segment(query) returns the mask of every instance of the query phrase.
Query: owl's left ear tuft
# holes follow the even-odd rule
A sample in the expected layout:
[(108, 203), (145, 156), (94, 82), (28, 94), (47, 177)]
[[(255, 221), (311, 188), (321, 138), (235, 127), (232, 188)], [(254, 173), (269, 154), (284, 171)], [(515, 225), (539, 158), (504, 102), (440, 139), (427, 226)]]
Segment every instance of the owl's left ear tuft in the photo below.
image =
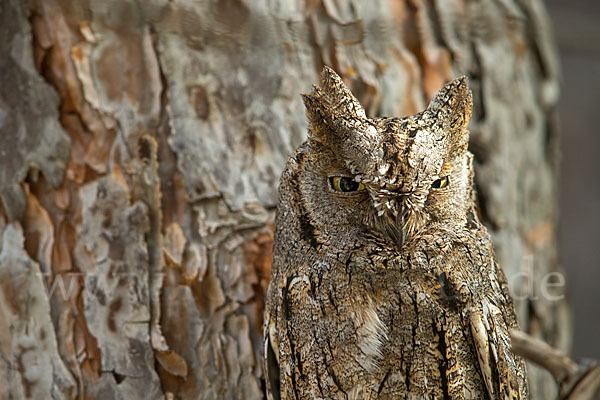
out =
[(468, 87), (468, 79), (465, 75), (448, 83), (436, 94), (428, 107), (429, 110), (437, 114), (439, 119), (443, 124), (445, 129), (451, 136), (462, 135), (467, 133), (466, 129), (470, 121), (472, 114), (472, 94)]

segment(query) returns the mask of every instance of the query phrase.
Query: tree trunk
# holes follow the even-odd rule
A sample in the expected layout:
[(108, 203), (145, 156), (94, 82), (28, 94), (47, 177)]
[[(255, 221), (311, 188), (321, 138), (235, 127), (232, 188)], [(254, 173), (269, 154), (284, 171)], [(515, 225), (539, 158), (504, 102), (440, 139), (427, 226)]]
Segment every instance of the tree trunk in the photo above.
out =
[[(300, 95), (309, 91), (324, 63), (338, 69), (371, 115), (405, 115), (421, 110), (441, 84), (460, 74), (468, 74), (474, 97), (474, 117), (470, 126), (482, 218), (493, 234), (497, 253), (521, 300), (517, 304), (522, 329), (565, 349), (570, 339), (569, 313), (564, 300), (556, 301), (543, 290), (546, 274), (560, 271), (556, 256), (557, 179), (557, 135), (555, 106), (558, 94), (557, 60), (541, 0), (470, 1), (408, 0), (370, 2), (321, 0), (295, 3), (283, 0), (260, 1), (108, 0), (4, 0), (0, 6), (0, 303), (0, 398), (150, 398), (255, 399), (263, 397), (261, 362), (263, 296), (268, 280), (278, 177), (289, 153), (305, 139), (306, 123)], [(551, 398), (555, 392), (550, 376), (530, 367), (532, 394), (539, 399)]]

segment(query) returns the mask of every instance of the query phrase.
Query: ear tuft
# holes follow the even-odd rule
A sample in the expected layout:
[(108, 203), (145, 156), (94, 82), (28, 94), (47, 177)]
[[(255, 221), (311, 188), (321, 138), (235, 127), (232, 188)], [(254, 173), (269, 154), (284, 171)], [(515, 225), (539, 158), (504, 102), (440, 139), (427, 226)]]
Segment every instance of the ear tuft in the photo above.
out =
[(472, 114), (472, 94), (468, 87), (468, 78), (464, 75), (448, 83), (436, 94), (427, 109), (436, 114), (448, 133), (454, 136), (464, 133), (468, 133), (466, 129), (470, 121)]
[(302, 94), (302, 99), (304, 104), (309, 125), (309, 132), (313, 135), (318, 135), (322, 131), (326, 124), (325, 119), (323, 112), (323, 105), (321, 99), (315, 95), (313, 89), (313, 94)]
[(350, 96), (354, 97), (350, 91), (346, 87), (342, 79), (332, 68), (325, 65), (321, 73), (321, 86), (326, 93), (333, 99), (337, 98), (341, 99)]
[(340, 76), (329, 66), (324, 66), (321, 75), (321, 88), (328, 98), (332, 106), (349, 117), (360, 118), (366, 118), (366, 114), (362, 106), (352, 93), (346, 86)]
[(320, 87), (313, 85), (312, 92), (309, 94), (301, 94), (306, 111), (306, 115), (309, 123), (309, 132), (312, 137), (317, 137), (326, 131), (327, 125), (331, 123), (331, 119), (332, 113), (328, 97), (323, 92)]
[(325, 66), (321, 74), (321, 79), (320, 86), (314, 85), (311, 93), (302, 95), (303, 101), (306, 109), (306, 113), (310, 126), (310, 132), (313, 138), (319, 137), (326, 132), (334, 132), (341, 127), (333, 121), (340, 118), (345, 119), (365, 119), (366, 117), (364, 110), (358, 101), (345, 85), (340, 77), (332, 68)]

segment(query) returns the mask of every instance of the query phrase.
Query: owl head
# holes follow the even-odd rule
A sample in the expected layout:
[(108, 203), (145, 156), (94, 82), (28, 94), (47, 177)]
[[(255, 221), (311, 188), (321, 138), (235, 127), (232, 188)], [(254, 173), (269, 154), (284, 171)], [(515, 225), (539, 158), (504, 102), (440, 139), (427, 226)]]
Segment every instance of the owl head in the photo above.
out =
[(418, 114), (401, 118), (369, 118), (361, 105), (331, 68), (324, 67), (320, 85), (315, 85), (311, 93), (303, 96), (309, 123), (309, 136), (303, 150), (297, 153), (296, 162), (302, 164), (296, 182), (306, 216), (314, 227), (317, 236), (331, 237), (342, 235), (347, 242), (349, 236), (382, 238), (397, 248), (407, 244), (425, 230), (450, 223), (465, 223), (472, 217), (473, 200), (471, 155), (468, 151), (468, 124), (471, 116), (472, 100), (466, 76), (456, 79), (445, 85), (435, 96), (427, 108)]

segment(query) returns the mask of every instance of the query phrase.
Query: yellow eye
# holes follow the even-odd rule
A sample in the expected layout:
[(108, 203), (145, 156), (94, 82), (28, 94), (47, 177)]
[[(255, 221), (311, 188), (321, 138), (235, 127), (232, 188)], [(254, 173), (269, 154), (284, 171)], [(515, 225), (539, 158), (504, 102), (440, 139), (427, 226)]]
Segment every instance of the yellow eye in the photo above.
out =
[(440, 189), (444, 188), (448, 186), (450, 182), (448, 176), (445, 176), (438, 179), (433, 182), (431, 187), (435, 189)]
[(332, 188), (336, 191), (345, 193), (352, 192), (361, 191), (365, 189), (365, 186), (361, 183), (357, 182), (351, 178), (347, 177), (336, 176), (330, 178), (330, 184)]

